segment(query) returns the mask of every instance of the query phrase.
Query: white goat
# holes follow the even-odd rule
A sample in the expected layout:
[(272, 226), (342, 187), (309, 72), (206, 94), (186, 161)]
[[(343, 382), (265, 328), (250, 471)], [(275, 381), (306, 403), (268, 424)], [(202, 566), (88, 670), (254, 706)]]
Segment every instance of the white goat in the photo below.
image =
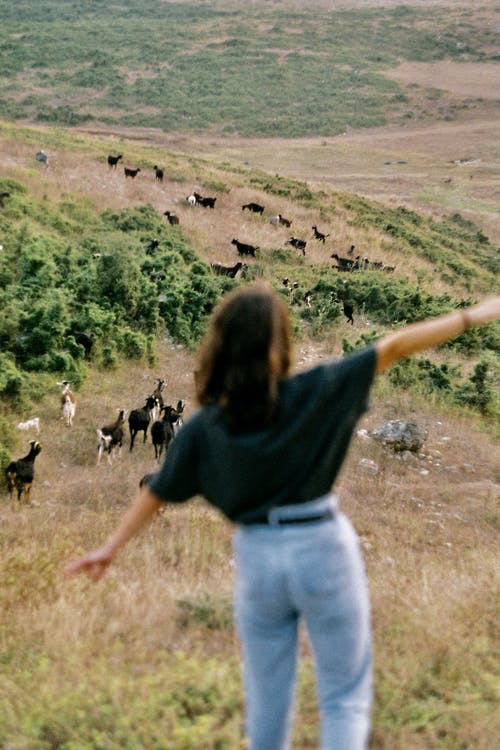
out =
[(69, 381), (58, 382), (58, 385), (62, 387), (61, 396), (62, 418), (67, 426), (72, 426), (76, 410), (76, 398), (69, 386)]
[(27, 430), (34, 429), (37, 435), (40, 435), (40, 421), (38, 417), (34, 417), (36, 418), (31, 418), (23, 422), (19, 422), (17, 425), (17, 429), (22, 430)]

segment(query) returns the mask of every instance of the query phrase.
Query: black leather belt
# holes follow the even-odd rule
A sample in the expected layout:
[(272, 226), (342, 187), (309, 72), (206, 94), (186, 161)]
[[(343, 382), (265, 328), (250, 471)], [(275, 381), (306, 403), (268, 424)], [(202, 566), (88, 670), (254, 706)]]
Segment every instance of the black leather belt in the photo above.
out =
[(333, 518), (335, 514), (333, 509), (329, 508), (321, 513), (298, 517), (282, 518), (278, 518), (274, 521), (270, 521), (267, 515), (259, 517), (251, 522), (251, 525), (257, 524), (274, 525), (302, 524), (316, 522)]

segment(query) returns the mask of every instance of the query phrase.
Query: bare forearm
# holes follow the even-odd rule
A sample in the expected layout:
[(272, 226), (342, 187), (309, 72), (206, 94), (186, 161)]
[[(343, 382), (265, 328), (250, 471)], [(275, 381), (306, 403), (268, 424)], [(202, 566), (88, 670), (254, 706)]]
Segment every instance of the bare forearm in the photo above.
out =
[(152, 492), (145, 486), (138, 494), (128, 509), (113, 533), (111, 534), (106, 543), (113, 555), (122, 547), (154, 517), (158, 511), (162, 504)]
[(383, 338), (376, 344), (377, 358), (377, 372), (381, 372), (398, 360), (415, 352), (435, 346), (455, 337), (471, 326), (478, 325), (500, 317), (500, 296), (485, 301), (474, 306), (425, 321), (411, 324)]

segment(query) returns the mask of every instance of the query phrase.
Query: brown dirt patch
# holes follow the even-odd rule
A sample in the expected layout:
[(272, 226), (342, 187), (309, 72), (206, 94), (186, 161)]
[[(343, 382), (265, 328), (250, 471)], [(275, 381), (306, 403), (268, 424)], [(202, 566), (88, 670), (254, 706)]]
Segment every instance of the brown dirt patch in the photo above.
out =
[(451, 93), (456, 96), (495, 100), (499, 99), (499, 66), (493, 63), (455, 62), (447, 60), (431, 63), (420, 63), (406, 62), (384, 74), (389, 78), (405, 84), (417, 84), (424, 87), (441, 89)]

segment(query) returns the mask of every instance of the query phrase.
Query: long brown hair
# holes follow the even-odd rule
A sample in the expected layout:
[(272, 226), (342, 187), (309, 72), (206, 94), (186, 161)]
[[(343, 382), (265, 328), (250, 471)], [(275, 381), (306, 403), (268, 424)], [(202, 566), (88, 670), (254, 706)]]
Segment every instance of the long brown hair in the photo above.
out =
[(208, 332), (201, 346), (199, 358), (199, 368), (196, 373), (196, 395), (201, 405), (217, 402), (221, 405), (230, 427), (239, 431), (256, 429), (271, 422), (277, 407), (278, 383), (289, 371), (291, 356), (291, 330), (288, 311), (283, 301), (269, 285), (264, 283), (256, 283), (235, 290), (226, 296), (213, 314)]

